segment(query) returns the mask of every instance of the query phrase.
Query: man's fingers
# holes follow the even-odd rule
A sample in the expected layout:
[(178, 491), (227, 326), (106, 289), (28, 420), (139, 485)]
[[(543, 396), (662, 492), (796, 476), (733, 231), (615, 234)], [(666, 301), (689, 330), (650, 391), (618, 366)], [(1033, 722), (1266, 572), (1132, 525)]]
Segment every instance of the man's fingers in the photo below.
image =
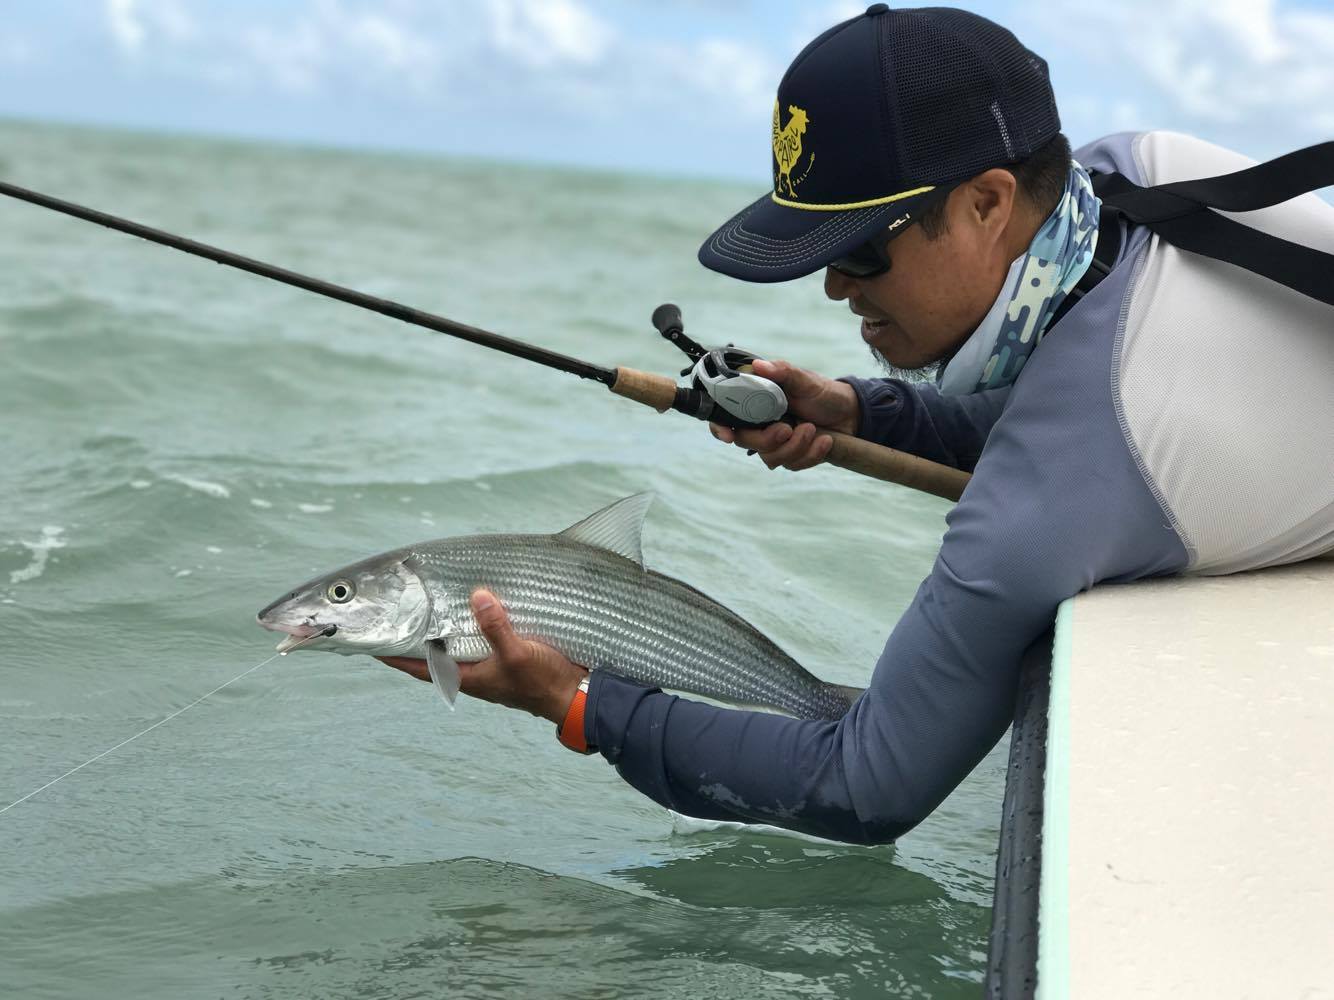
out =
[(809, 457), (808, 452), (814, 442), (816, 430), (813, 424), (803, 422), (795, 428), (786, 442), (769, 451), (760, 453), (763, 460), (770, 470), (781, 466), (791, 467), (791, 463), (800, 462)]
[(826, 434), (818, 434), (813, 424), (803, 424), (794, 433), (792, 441), (786, 446), (770, 454), (761, 456), (770, 469), (781, 467), (794, 471), (800, 471), (814, 466), (826, 461), (833, 445), (833, 438)]
[(483, 661), (459, 663), (460, 681), (460, 692), (471, 697), (485, 697), (495, 689), (496, 657), (492, 656)]
[(523, 641), (516, 634), (511, 624), (506, 610), (496, 597), (487, 590), (480, 589), (473, 592), (470, 599), (471, 609), (482, 633), (500, 659), (507, 660), (519, 657), (524, 651)]
[[(733, 431), (728, 432), (737, 446), (758, 454), (768, 468), (773, 469), (782, 466), (794, 471), (805, 469), (824, 462), (832, 448), (833, 440), (828, 434), (818, 434), (814, 423), (802, 423), (795, 428), (784, 422), (777, 422), (765, 428)], [(719, 433), (715, 432), (715, 437), (726, 441)]]
[[(496, 670), (495, 656), (483, 661), (459, 663), (461, 693), (471, 695), (484, 693), (495, 686), (492, 680)], [(381, 662), (428, 683), (432, 681), (426, 660), (399, 656), (374, 657)]]
[[(471, 697), (484, 696), (496, 689), (497, 658), (493, 656), (484, 661), (459, 663), (460, 677), (460, 692)], [(375, 657), (375, 659), (427, 683), (432, 682), (426, 660), (399, 656)]]
[(387, 657), (374, 657), (382, 662), (415, 678), (424, 681), (431, 681), (425, 660), (414, 658), (395, 656)]
[(725, 443), (733, 443), (735, 440), (735, 432), (730, 428), (710, 421), (709, 426), (711, 434), (717, 439)]
[(762, 453), (772, 452), (790, 439), (793, 433), (793, 428), (785, 422), (777, 422), (764, 428), (734, 431), (735, 444), (740, 447)]
[(833, 439), (826, 434), (817, 436), (802, 456), (785, 464), (785, 467), (792, 471), (800, 471), (817, 465), (825, 461), (832, 449)]

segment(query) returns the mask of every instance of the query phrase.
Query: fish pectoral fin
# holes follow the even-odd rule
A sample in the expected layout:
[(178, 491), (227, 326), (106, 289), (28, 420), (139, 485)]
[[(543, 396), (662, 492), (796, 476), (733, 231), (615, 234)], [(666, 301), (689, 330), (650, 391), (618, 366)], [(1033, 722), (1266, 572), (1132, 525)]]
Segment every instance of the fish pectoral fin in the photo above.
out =
[(449, 653), (446, 638), (433, 638), (426, 643), (426, 656), (429, 674), (434, 684), (452, 711), (459, 693), (461, 680), (459, 664)]

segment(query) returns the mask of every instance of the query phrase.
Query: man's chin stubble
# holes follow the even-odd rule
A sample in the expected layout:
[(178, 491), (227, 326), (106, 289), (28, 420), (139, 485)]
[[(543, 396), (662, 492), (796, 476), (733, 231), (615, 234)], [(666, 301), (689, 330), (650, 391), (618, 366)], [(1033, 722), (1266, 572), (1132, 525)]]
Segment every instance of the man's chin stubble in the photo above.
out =
[(942, 365), (942, 361), (934, 361), (920, 367), (906, 369), (895, 365), (872, 345), (869, 349), (874, 360), (890, 377), (910, 381), (924, 381), (934, 379)]

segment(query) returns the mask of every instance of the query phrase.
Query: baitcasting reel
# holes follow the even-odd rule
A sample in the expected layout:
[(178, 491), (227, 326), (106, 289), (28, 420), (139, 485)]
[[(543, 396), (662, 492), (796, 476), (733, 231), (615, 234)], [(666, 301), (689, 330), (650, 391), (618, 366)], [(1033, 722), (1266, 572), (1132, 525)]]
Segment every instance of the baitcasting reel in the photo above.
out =
[(787, 410), (787, 400), (781, 388), (773, 381), (754, 374), (749, 368), (758, 356), (731, 345), (707, 350), (685, 334), (679, 307), (664, 303), (653, 312), (652, 321), (663, 337), (678, 346), (694, 363), (681, 371), (682, 376), (691, 375), (691, 383), (688, 389), (678, 389), (678, 399), (673, 408), (697, 417), (737, 429), (762, 427), (782, 418)]

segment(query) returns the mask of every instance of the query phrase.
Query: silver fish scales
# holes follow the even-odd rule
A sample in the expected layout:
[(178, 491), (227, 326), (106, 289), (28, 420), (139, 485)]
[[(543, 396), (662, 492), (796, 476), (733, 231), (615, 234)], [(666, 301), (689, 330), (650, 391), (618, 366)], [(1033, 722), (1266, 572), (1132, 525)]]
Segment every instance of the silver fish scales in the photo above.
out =
[[(557, 535), (497, 534), (462, 536), (410, 545), (311, 580), (259, 613), (260, 625), (290, 634), (280, 647), (324, 648), (339, 652), (415, 656), (431, 660), (432, 675), (452, 701), (448, 671), (458, 661), (482, 660), (491, 652), (468, 608), (470, 592), (482, 586), (501, 598), (519, 635), (545, 641), (576, 663), (644, 683), (740, 705), (770, 708), (802, 718), (834, 719), (842, 716), (860, 691), (820, 681), (745, 620), (687, 584), (643, 567), (639, 531), (651, 497), (643, 494), (621, 500)], [(334, 636), (314, 638), (331, 623), (339, 627)]]

